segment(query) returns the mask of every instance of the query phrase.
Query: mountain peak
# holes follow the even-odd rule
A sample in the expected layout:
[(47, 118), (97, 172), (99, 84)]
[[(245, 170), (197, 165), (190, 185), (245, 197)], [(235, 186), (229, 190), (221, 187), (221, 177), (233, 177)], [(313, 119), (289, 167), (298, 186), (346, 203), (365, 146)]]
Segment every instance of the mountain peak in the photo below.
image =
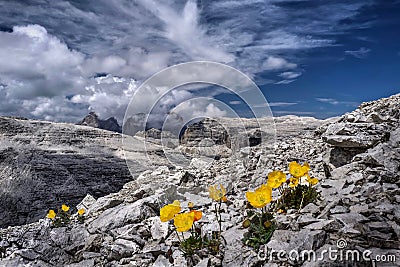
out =
[(82, 121), (77, 124), (79, 125), (83, 125), (96, 128), (117, 132), (122, 132), (122, 128), (121, 127), (118, 123), (117, 119), (113, 117), (111, 117), (105, 120), (100, 119), (98, 115), (95, 112), (91, 111)]

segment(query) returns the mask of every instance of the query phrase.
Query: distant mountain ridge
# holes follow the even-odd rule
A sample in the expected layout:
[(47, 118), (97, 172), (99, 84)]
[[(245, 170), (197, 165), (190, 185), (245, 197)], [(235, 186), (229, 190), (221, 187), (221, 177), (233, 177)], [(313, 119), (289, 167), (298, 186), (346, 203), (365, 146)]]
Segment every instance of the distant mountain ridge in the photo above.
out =
[(94, 112), (90, 112), (82, 121), (77, 124), (80, 125), (88, 126), (105, 130), (107, 130), (120, 133), (122, 132), (122, 127), (119, 125), (117, 120), (113, 117), (111, 117), (105, 120), (100, 119), (96, 113)]

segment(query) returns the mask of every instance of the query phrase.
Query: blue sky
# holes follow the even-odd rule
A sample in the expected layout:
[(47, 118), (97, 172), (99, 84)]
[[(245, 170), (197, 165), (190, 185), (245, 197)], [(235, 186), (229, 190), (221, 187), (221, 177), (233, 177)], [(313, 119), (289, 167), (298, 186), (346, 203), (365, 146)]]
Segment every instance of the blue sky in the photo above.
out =
[[(324, 118), (339, 115), (354, 109), (362, 102), (384, 97), (400, 92), (400, 1), (356, 0), (351, 1), (327, 0), (323, 1), (309, 0), (217, 0), (160, 1), (148, 0), (51, 1), (42, 0), (38, 1), (0, 1), (0, 114), (59, 121), (77, 122), (92, 109), (103, 118), (113, 116), (121, 121), (128, 103), (140, 84), (154, 73), (168, 66), (194, 60), (207, 60), (225, 63), (238, 69), (253, 78), (260, 87), (276, 116), (291, 114)], [(222, 100), (242, 111), (246, 109), (237, 104), (235, 97), (216, 90), (197, 91), (192, 89), (170, 94), (160, 101), (165, 109), (159, 111), (166, 113), (182, 102), (198, 95), (204, 95)], [(210, 116), (223, 113), (215, 107), (193, 105), (192, 109), (207, 110), (205, 115)]]
[(400, 9), (399, 2), (388, 4), (392, 1), (379, 1), (387, 4), (375, 4), (367, 7), (349, 23), (356, 23), (362, 21), (369, 21), (367, 26), (357, 29), (353, 29), (348, 32), (338, 36), (336, 46), (316, 49), (306, 55), (303, 62), (304, 73), (294, 82), (284, 86), (272, 85), (265, 89), (270, 95), (270, 99), (283, 101), (282, 95), (287, 95), (287, 102), (307, 101), (302, 103), (313, 106), (293, 105), (279, 110), (284, 110), (302, 113), (310, 112), (311, 116), (323, 117), (335, 116), (354, 109), (360, 102), (373, 100), (400, 92), (400, 56), (399, 52), (400, 46)]

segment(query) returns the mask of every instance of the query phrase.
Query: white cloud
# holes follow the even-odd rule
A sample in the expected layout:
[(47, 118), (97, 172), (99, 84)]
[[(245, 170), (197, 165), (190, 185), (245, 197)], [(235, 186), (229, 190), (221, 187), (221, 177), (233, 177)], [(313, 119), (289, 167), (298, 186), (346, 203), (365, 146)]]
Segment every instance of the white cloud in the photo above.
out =
[(121, 121), (127, 105), (136, 87), (136, 82), (132, 79), (109, 75), (105, 77), (91, 78), (94, 74), (103, 72), (112, 73), (121, 73), (124, 68), (128, 68), (127, 61), (118, 56), (112, 56), (88, 58), (81, 53), (70, 49), (57, 38), (49, 34), (43, 26), (35, 25), (14, 27), (11, 33), (0, 31), (0, 75), (3, 88), (0, 92), (0, 111), (4, 113), (60, 121), (74, 121), (79, 120), (86, 114), (88, 109), (93, 109), (103, 117), (115, 116)]
[[(88, 108), (92, 108), (103, 117), (114, 116), (121, 118), (124, 113), (124, 107), (138, 84), (159, 70), (177, 63), (193, 60), (214, 60), (220, 62), (227, 62), (252, 77), (265, 71), (281, 71), (279, 84), (286, 84), (294, 81), (302, 63), (296, 52), (327, 46), (337, 45), (336, 34), (342, 34), (352, 27), (360, 27), (359, 23), (348, 24), (340, 23), (345, 19), (352, 18), (370, 1), (358, 1), (351, 3), (310, 3), (310, 9), (299, 10), (288, 5), (282, 5), (280, 0), (258, 0), (240, 1), (236, 0), (206, 1), (187, 1), (169, 0), (162, 3), (152, 0), (129, 1), (125, 0), (98, 0), (95, 5), (85, 2), (60, 1), (50, 1), (45, 5), (32, 5), (19, 1), (6, 1), (0, 4), (2, 24), (13, 28), (13, 32), (0, 32), (0, 110), (2, 114), (72, 121), (86, 113)], [(199, 90), (195, 89), (168, 96), (160, 102), (160, 109), (164, 109), (186, 99)], [(110, 74), (102, 79), (92, 78), (97, 72)], [(151, 93), (142, 96), (144, 101), (151, 99)], [(269, 77), (263, 77), (263, 82), (274, 83)], [(210, 106), (209, 113), (219, 113)], [(220, 75), (211, 72), (210, 76)]]
[(80, 53), (70, 49), (58, 39), (48, 34), (45, 28), (38, 25), (29, 25), (27, 26), (15, 26), (12, 33), (4, 32), (0, 32), (0, 72), (1, 82), (6, 85), (7, 97), (15, 99), (27, 99), (40, 96), (49, 97), (65, 94), (70, 94), (78, 91), (84, 82), (79, 69), (79, 65), (84, 61), (84, 56)]
[(340, 102), (335, 99), (331, 98), (316, 98), (316, 100), (320, 102), (332, 104), (332, 105), (336, 105), (340, 103)]
[(293, 63), (288, 62), (286, 59), (279, 57), (273, 56), (269, 56), (263, 64), (262, 66), (264, 70), (276, 70), (289, 69), (293, 69), (297, 67), (297, 65)]
[(357, 102), (351, 101), (340, 101), (333, 98), (315, 98), (315, 100), (319, 102), (326, 103), (333, 105), (343, 105), (352, 106), (356, 106), (360, 103)]
[[(216, 106), (212, 103), (210, 103), (202, 110), (198, 110), (198, 109), (193, 111), (193, 117), (199, 117), (201, 116), (215, 118), (221, 117), (225, 117), (227, 114), (228, 113), (224, 110), (222, 110)], [(194, 108), (196, 108), (195, 106)]]
[(283, 107), (290, 106), (298, 104), (297, 102), (270, 102), (268, 103), (270, 107)]
[(357, 50), (346, 50), (344, 53), (355, 57), (361, 59), (367, 57), (371, 50), (371, 49), (363, 47), (362, 47)]
[(184, 121), (189, 121), (195, 118), (199, 118), (208, 117), (212, 118), (217, 117), (226, 117), (228, 114), (227, 110), (220, 106), (215, 103), (210, 103), (210, 100), (200, 99), (195, 100), (190, 100), (183, 102), (176, 107), (173, 111), (174, 113), (178, 114), (182, 117)]
[(127, 79), (115, 77), (108, 75), (104, 77), (93, 78), (89, 80), (87, 85), (83, 91), (73, 96), (70, 101), (75, 104), (80, 104), (87, 107), (91, 110), (95, 111), (99, 116), (104, 118), (113, 116), (120, 121), (122, 121), (125, 110), (133, 95), (137, 87), (137, 82), (132, 79)]
[(90, 76), (94, 73), (109, 73), (115, 75), (116, 75), (120, 74), (120, 70), (126, 66), (127, 65), (127, 61), (119, 56), (112, 55), (110, 56), (102, 57), (96, 56), (87, 60), (86, 61), (82, 66), (83, 71), (86, 76)]
[[(19, 103), (21, 111), (24, 111), (32, 116), (46, 120), (51, 121), (68, 121), (77, 122), (81, 120), (83, 115), (82, 110), (85, 110), (85, 108), (70, 102), (66, 97), (57, 96), (52, 98), (40, 97), (29, 100), (24, 100)], [(21, 115), (26, 115), (24, 114), (18, 113)]]
[(320, 47), (330, 46), (334, 44), (333, 40), (325, 39), (311, 38), (311, 36), (304, 37), (304, 36), (292, 33), (287, 29), (280, 29), (265, 33), (265, 39), (262, 41), (264, 42), (255, 48), (261, 48), (264, 50), (274, 51), (279, 50), (291, 50), (308, 49)]
[(274, 83), (275, 84), (288, 84), (293, 82), (296, 80), (283, 80), (279, 81)]
[(222, 49), (218, 48), (213, 42), (211, 38), (207, 36), (206, 29), (201, 27), (199, 23), (199, 11), (196, 2), (192, 0), (187, 1), (182, 11), (177, 11), (170, 7), (159, 2), (156, 2), (152, 0), (141, 0), (140, 2), (146, 7), (163, 22), (164, 30), (162, 34), (164, 36), (185, 52), (191, 59), (198, 60), (212, 60), (225, 63), (232, 62), (235, 57)]
[(285, 79), (294, 79), (300, 76), (301, 76), (302, 73), (300, 72), (295, 72), (287, 71), (289, 72), (284, 72), (278, 75), (281, 77)]

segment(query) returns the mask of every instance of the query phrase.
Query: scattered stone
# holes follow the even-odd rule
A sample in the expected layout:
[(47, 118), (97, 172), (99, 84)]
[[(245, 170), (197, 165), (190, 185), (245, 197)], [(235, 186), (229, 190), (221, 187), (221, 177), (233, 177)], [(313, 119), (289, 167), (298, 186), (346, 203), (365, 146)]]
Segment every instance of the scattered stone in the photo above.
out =
[(164, 239), (167, 237), (168, 233), (168, 223), (163, 223), (161, 222), (159, 217), (153, 217), (148, 220), (147, 221), (148, 224), (151, 225), (150, 229), (152, 238), (155, 240)]
[(313, 223), (320, 221), (319, 220), (309, 215), (300, 215), (297, 220), (297, 222), (301, 228), (302, 227)]
[[(321, 251), (330, 247), (336, 248), (335, 242), (340, 239), (347, 240), (349, 248), (370, 249), (374, 255), (394, 255), (400, 259), (400, 200), (399, 196), (400, 136), (400, 94), (389, 98), (363, 104), (356, 110), (341, 117), (323, 121), (315, 119), (286, 116), (275, 118), (276, 136), (250, 119), (245, 120), (245, 132), (234, 119), (206, 120), (186, 131), (182, 144), (170, 146), (171, 153), (177, 153), (178, 149), (188, 152), (201, 152), (204, 157), (189, 157), (185, 160), (192, 163), (185, 168), (170, 165), (161, 146), (161, 136), (165, 133), (153, 128), (132, 139), (132, 150), (128, 151), (128, 162), (137, 159), (137, 167), (135, 179), (125, 173), (128, 169), (117, 158), (122, 156), (119, 144), (122, 135), (91, 128), (0, 117), (0, 143), (7, 139), (11, 144), (0, 149), (3, 159), (21, 158), (20, 164), (31, 164), (37, 167), (34, 172), (39, 178), (38, 192), (29, 191), (32, 186), (19, 188), (17, 183), (12, 185), (12, 190), (20, 200), (0, 198), (5, 211), (0, 210), (3, 225), (22, 225), (0, 229), (0, 266), (198, 266), (339, 266), (325, 260), (314, 264), (303, 260), (266, 262), (257, 256), (257, 251), (243, 244), (242, 239), (247, 229), (242, 228), (246, 207), (245, 192), (264, 183), (269, 172), (286, 166), (290, 161), (309, 162), (312, 171), (311, 175), (319, 179), (318, 189), (321, 193), (321, 199), (298, 210), (288, 210), (287, 214), (275, 214), (278, 230), (273, 233), (270, 242), (260, 248), (289, 251), (293, 249)], [(214, 205), (208, 196), (207, 188), (210, 184), (222, 182), (228, 189), (228, 201), (222, 205), (223, 236), (225, 241), (219, 254), (212, 255), (202, 250), (195, 253), (190, 260), (177, 248), (178, 236), (168, 228), (173, 224), (159, 221), (159, 208), (178, 198), (184, 208), (190, 200), (203, 212), (203, 234), (218, 229), (213, 212)], [(51, 228), (50, 220), (44, 218), (48, 209), (57, 207), (61, 203), (53, 197), (54, 192), (70, 205), (87, 210), (84, 224), (72, 223), (66, 227)], [(15, 167), (1, 159), (1, 167), (6, 171)], [(83, 156), (76, 151), (87, 152), (86, 147), (98, 149), (99, 153), (90, 152)], [(151, 140), (144, 155), (143, 140)], [(61, 167), (48, 167), (54, 158)], [(78, 131), (87, 137), (70, 137)], [(16, 207), (18, 212), (10, 213), (7, 207)], [(30, 212), (26, 207), (32, 207), (32, 217), (26, 218)], [(60, 145), (68, 148), (61, 151), (55, 149)], [(386, 266), (395, 266), (398, 261), (392, 261)], [(40, 222), (28, 224), (38, 218), (42, 218)], [(275, 144), (268, 144), (268, 140), (276, 140)], [(355, 266), (370, 266), (362, 262)], [(200, 135), (203, 129), (206, 133), (206, 137)], [(79, 170), (77, 162), (85, 167)], [(29, 176), (20, 176), (30, 182)], [(270, 120), (261, 119), (262, 124)], [(110, 144), (103, 144), (105, 138)], [(99, 163), (93, 161), (100, 157)]]
[(155, 267), (169, 267), (173, 265), (169, 262), (170, 261), (163, 256), (164, 255), (159, 255), (157, 259), (153, 264), (152, 266)]
[(335, 206), (334, 208), (330, 210), (330, 213), (333, 214), (344, 213), (348, 212), (349, 209), (347, 207), (341, 206)]
[(318, 214), (320, 211), (320, 207), (316, 205), (313, 203), (309, 203), (309, 204), (305, 206), (305, 207), (300, 210), (301, 213), (310, 214)]

